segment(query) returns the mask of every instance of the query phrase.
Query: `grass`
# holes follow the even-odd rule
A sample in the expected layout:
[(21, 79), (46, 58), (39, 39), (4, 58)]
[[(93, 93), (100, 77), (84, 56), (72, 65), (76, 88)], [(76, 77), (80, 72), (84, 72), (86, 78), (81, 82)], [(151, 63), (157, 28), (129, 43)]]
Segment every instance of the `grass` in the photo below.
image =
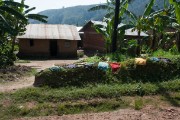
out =
[(142, 98), (139, 98), (134, 101), (134, 106), (135, 110), (139, 110), (143, 108), (143, 102)]
[(15, 63), (30, 63), (30, 61), (28, 60), (19, 60), (15, 61)]
[(81, 88), (72, 87), (62, 88), (57, 88), (55, 89), (47, 87), (37, 88), (28, 88), (19, 90), (12, 93), (0, 93), (0, 119), (4, 120), (9, 119), (23, 117), (44, 116), (53, 115), (57, 115), (70, 114), (90, 112), (96, 112), (116, 110), (122, 108), (132, 108), (136, 110), (140, 110), (145, 106), (151, 104), (157, 107), (161, 105), (161, 103), (169, 104), (175, 106), (180, 106), (180, 79), (175, 80), (171, 80), (166, 82), (155, 83), (151, 83), (117, 84), (111, 84), (107, 85), (103, 84), (94, 86), (90, 86)]

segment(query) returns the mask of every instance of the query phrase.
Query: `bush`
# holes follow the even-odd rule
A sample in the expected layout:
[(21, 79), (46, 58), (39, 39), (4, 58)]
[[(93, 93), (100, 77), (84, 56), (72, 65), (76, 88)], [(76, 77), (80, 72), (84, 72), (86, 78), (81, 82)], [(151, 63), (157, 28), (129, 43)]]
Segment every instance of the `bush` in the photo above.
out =
[(0, 48), (0, 68), (13, 65), (15, 60), (16, 60), (16, 55), (11, 53), (11, 50), (7, 48), (5, 49), (7, 50), (1, 50)]
[(36, 75), (36, 79), (34, 85), (36, 86), (43, 85), (47, 86), (46, 85), (53, 87), (57, 87), (72, 86), (84, 86), (88, 84), (105, 83), (107, 82), (106, 74), (107, 73), (103, 71), (98, 69), (97, 67), (93, 67), (89, 68), (79, 67), (80, 68), (66, 69), (59, 71), (51, 71), (48, 69)]
[(156, 62), (154, 62), (149, 59), (147, 59), (147, 61), (146, 65), (136, 65), (134, 59), (126, 61), (123, 64), (120, 71), (116, 77), (118, 77), (118, 79), (120, 79), (124, 82), (133, 82), (131, 81), (140, 82), (151, 82), (164, 81), (177, 77), (179, 77), (180, 69), (180, 56), (175, 56), (177, 57), (171, 58), (171, 62), (167, 62), (167, 63), (162, 61)]
[(147, 61), (146, 65), (136, 65), (135, 61), (134, 59), (130, 59), (126, 61), (121, 63), (121, 67), (118, 73), (114, 74), (109, 70), (105, 72), (106, 71), (99, 70), (97, 66), (94, 66), (90, 68), (80, 67), (81, 68), (66, 69), (58, 71), (51, 71), (48, 69), (44, 71), (39, 73), (36, 75), (35, 86), (43, 85), (48, 86), (54, 87), (75, 86), (85, 86), (90, 84), (95, 85), (93, 84), (106, 83), (120, 83), (145, 82), (143, 83), (150, 82), (154, 82), (165, 81), (179, 77), (180, 69), (180, 56), (176, 56), (171, 58), (171, 62), (165, 62), (161, 61), (157, 62), (154, 62), (149, 59), (147, 59)]

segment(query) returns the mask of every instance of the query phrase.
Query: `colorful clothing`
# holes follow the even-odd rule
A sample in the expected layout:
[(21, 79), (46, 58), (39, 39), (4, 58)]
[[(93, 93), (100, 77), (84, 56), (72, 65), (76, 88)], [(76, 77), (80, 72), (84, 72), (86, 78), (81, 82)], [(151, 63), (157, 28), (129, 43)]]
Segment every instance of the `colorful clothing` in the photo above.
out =
[(98, 69), (105, 71), (107, 71), (109, 67), (109, 64), (105, 62), (99, 62), (98, 67)]
[(121, 66), (121, 64), (119, 63), (110, 63), (111, 68), (113, 73), (117, 72), (120, 68)]

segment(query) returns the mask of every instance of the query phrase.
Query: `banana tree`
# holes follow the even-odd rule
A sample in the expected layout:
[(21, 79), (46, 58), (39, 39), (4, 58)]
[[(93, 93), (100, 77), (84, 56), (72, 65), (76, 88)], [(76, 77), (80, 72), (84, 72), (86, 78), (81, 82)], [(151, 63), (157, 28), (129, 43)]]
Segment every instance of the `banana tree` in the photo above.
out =
[(5, 4), (7, 6), (14, 9), (15, 10), (22, 14), (25, 18), (24, 20), (18, 18), (14, 18), (13, 16), (8, 17), (11, 19), (8, 20), (10, 24), (13, 28), (14, 30), (12, 36), (11, 34), (12, 44), (12, 49), (11, 51), (13, 55), (15, 42), (17, 36), (20, 35), (24, 34), (24, 33), (26, 29), (26, 27), (28, 23), (28, 19), (33, 19), (43, 22), (47, 22), (46, 19), (47, 17), (43, 15), (35, 14), (30, 14), (28, 13), (32, 11), (36, 8), (35, 7), (31, 8), (28, 7), (30, 6), (25, 5), (24, 1), (26, 0), (21, 0), (21, 3), (14, 2), (14, 0), (9, 0), (11, 1), (6, 1)]
[(179, 2), (176, 0), (169, 0), (170, 4), (172, 4), (174, 7), (175, 11), (174, 12), (176, 16), (176, 23), (173, 24), (174, 28), (177, 29), (177, 45), (179, 53), (180, 51), (180, 2)]
[(151, 14), (153, 5), (154, 5), (155, 1), (156, 0), (151, 0), (145, 9), (143, 13), (143, 15), (139, 16), (137, 16), (131, 12), (132, 13), (129, 13), (132, 19), (131, 24), (134, 25), (134, 29), (132, 30), (137, 30), (138, 32), (138, 37), (137, 41), (138, 45), (136, 50), (136, 54), (139, 55), (140, 55), (141, 51), (141, 40), (140, 35), (142, 31), (146, 30), (146, 25), (147, 23), (145, 22), (145, 18), (149, 16)]
[(147, 18), (146, 19), (146, 20), (148, 24), (149, 29), (152, 29), (153, 31), (153, 37), (152, 42), (151, 49), (154, 50), (156, 49), (155, 44), (157, 42), (156, 38), (156, 34), (161, 35), (161, 40), (158, 42), (160, 43), (162, 42), (164, 37), (163, 37), (165, 33), (166, 35), (166, 30), (172, 25), (170, 24), (176, 21), (172, 15), (172, 10), (173, 10), (171, 6), (168, 7), (163, 9), (159, 11), (153, 13)]
[(19, 5), (19, 3), (10, 1), (8, 2), (9, 1), (0, 0), (0, 28), (1, 36), (2, 36), (7, 33), (10, 34), (11, 34), (15, 31), (14, 30), (10, 25), (8, 21), (10, 19), (7, 17), (12, 16), (15, 18), (21, 19), (22, 20), (26, 20), (26, 18), (19, 12), (11, 7), (7, 6), (7, 4), (11, 4), (10, 3), (14, 5), (14, 6)]
[[(103, 38), (104, 36), (106, 48), (107, 52), (108, 53), (112, 51), (112, 46), (111, 48), (113, 35), (114, 29), (114, 18), (115, 20), (114, 16), (112, 19), (108, 18), (110, 19), (104, 18), (103, 22), (106, 24), (104, 24), (94, 25), (94, 27), (98, 33), (102, 34)], [(133, 27), (134, 26), (130, 25), (121, 24), (123, 16), (126, 11), (129, 11), (127, 10), (128, 6), (128, 3), (125, 4), (125, 5), (120, 8), (119, 14), (119, 18), (117, 32), (118, 35), (116, 36), (118, 37), (117, 40), (118, 40), (116, 46), (117, 46), (119, 51), (121, 51), (121, 50), (123, 46), (125, 31), (125, 30)]]

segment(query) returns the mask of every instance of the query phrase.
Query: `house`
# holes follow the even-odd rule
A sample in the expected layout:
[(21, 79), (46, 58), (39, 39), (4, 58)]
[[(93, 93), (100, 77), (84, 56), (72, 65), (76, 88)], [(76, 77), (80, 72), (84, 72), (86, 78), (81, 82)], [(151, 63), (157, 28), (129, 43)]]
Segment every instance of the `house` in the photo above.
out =
[(22, 56), (37, 56), (56, 57), (76, 57), (77, 55), (77, 42), (81, 40), (78, 32), (76, 27), (71, 25), (63, 25), (55, 24), (57, 25), (45, 24), (29, 24), (26, 29), (27, 29), (24, 35), (20, 36), (17, 37), (19, 41), (19, 55)]
[[(98, 21), (90, 21), (86, 24), (85, 24), (81, 30), (78, 31), (80, 32), (84, 32), (84, 36), (82, 37), (83, 49), (88, 50), (97, 50), (103, 52), (105, 51), (105, 41), (102, 35), (96, 32), (95, 28), (93, 28), (93, 25), (101, 25), (105, 26), (108, 25), (104, 22)], [(136, 39), (138, 38), (138, 34), (137, 30), (136, 30), (129, 29), (125, 31), (125, 39)], [(149, 36), (146, 34), (147, 33), (141, 32), (140, 36), (141, 38)], [(121, 24), (119, 26), (123, 25), (125, 24)]]

